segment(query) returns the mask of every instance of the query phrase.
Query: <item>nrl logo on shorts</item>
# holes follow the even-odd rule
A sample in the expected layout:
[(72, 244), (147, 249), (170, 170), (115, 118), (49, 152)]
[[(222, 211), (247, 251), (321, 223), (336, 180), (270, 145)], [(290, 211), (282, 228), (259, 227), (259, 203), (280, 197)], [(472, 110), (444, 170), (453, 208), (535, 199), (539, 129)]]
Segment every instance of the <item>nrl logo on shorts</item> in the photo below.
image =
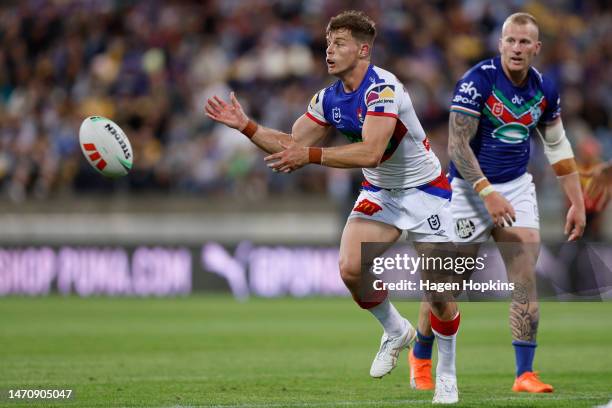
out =
[(440, 227), (440, 220), (438, 215), (433, 215), (427, 219), (429, 225), (432, 230), (438, 230)]
[(456, 220), (455, 230), (456, 234), (459, 238), (464, 239), (471, 237), (475, 232), (475, 226), (473, 222), (469, 219), (464, 218)]
[(339, 107), (334, 107), (332, 110), (332, 114), (333, 120), (337, 123), (339, 123), (341, 120), (341, 111)]

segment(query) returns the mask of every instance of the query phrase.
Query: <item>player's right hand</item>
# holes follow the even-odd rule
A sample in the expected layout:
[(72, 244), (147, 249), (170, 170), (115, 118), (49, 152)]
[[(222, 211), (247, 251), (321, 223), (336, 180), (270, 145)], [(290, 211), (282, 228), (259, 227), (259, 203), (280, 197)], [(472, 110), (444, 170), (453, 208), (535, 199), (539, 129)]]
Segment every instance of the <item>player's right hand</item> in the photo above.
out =
[(231, 105), (227, 103), (215, 95), (212, 99), (209, 98), (205, 107), (206, 115), (216, 121), (224, 124), (232, 128), (242, 131), (247, 125), (249, 120), (242, 107), (236, 98), (234, 92), (230, 92)]
[(486, 208), (493, 220), (494, 226), (497, 227), (512, 226), (516, 219), (516, 217), (514, 209), (510, 203), (503, 195), (495, 191), (486, 196), (483, 200)]

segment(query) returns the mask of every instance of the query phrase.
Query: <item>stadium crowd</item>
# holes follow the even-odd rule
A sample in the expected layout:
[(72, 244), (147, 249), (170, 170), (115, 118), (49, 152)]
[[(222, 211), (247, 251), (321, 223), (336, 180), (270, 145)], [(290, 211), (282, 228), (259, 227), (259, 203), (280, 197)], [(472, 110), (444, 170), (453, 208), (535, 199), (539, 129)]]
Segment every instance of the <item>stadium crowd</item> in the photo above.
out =
[[(31, 197), (42, 198), (67, 192), (93, 190), (188, 192), (256, 198), (287, 191), (330, 192), (341, 197), (356, 185), (350, 178), (359, 174), (311, 166), (288, 176), (273, 173), (264, 166), (261, 154), (240, 134), (214, 123), (203, 114), (204, 100), (213, 94), (226, 95), (234, 89), (249, 114), (263, 125), (289, 131), (294, 120), (303, 113), (313, 93), (334, 80), (326, 74), (324, 23), (333, 15), (345, 8), (363, 9), (377, 21), (378, 35), (373, 62), (396, 73), (409, 90), (417, 112), (437, 154), (446, 161), (448, 109), (454, 84), (473, 63), (497, 53), (497, 40), (504, 17), (519, 9), (536, 15), (542, 28), (541, 39), (545, 45), (535, 66), (560, 83), (565, 127), (580, 159), (589, 164), (612, 156), (612, 42), (612, 13), (606, 0), (559, 0), (490, 2), (483, 0), (444, 1), (414, 0), (345, 1), (241, 0), (205, 1), (27, 0), (0, 4), (0, 187), (4, 195), (17, 202)], [(134, 148), (135, 166), (131, 176), (112, 183), (102, 179), (84, 161), (78, 143), (78, 129), (84, 117), (96, 114), (114, 119), (128, 135)], [(558, 187), (545, 160), (536, 160), (531, 166), (540, 190)], [(335, 136), (329, 143), (345, 143), (341, 135)]]

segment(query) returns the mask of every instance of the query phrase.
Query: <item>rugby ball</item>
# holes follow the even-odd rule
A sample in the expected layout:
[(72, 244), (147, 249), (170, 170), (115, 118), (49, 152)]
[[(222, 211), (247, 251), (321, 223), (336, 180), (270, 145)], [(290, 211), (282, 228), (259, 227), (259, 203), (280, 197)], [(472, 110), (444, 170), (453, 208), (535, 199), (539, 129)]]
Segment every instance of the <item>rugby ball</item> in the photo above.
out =
[(86, 159), (94, 169), (103, 175), (109, 177), (119, 177), (127, 175), (131, 169), (133, 164), (133, 152), (128, 138), (119, 126), (109, 119), (99, 116), (90, 116), (82, 122), (79, 132), (79, 138), (81, 149)]

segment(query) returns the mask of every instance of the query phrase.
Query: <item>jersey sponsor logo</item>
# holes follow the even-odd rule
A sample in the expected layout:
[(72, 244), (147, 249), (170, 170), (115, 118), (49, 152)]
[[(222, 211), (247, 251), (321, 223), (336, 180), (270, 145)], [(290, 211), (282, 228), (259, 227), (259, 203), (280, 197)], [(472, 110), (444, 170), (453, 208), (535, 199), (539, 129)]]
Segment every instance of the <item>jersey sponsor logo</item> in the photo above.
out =
[(394, 85), (380, 85), (382, 86), (375, 87), (370, 90), (366, 96), (366, 106), (369, 107), (376, 104), (394, 103), (395, 99)]
[(429, 225), (432, 230), (438, 230), (440, 227), (440, 220), (438, 214), (430, 216), (427, 220)]
[(474, 101), (475, 100), (463, 96), (458, 94), (453, 98), (452, 102), (456, 103), (458, 102), (464, 104), (468, 104), (474, 106), (478, 106), (478, 102)]
[(459, 92), (469, 95), (473, 100), (482, 96), (473, 85), (475, 83), (472, 81), (468, 82), (466, 82), (462, 83), (459, 89)]
[(529, 136), (529, 128), (523, 124), (517, 123), (508, 123), (497, 128), (492, 132), (492, 137), (497, 139), (505, 143), (512, 144), (517, 144), (522, 142), (526, 140)]
[(482, 65), (481, 68), (483, 70), (493, 69), (495, 70), (496, 68), (494, 64), (492, 63), (489, 65)]
[(515, 94), (511, 100), (513, 104), (519, 105), (524, 103), (525, 102), (524, 98)]
[(457, 236), (462, 239), (466, 239), (471, 237), (475, 232), (475, 224), (471, 220), (466, 218), (456, 220), (455, 231)]
[(357, 206), (353, 209), (353, 211), (360, 212), (366, 215), (371, 216), (375, 213), (382, 210), (382, 207), (378, 204), (371, 201), (367, 199), (363, 199), (363, 200), (359, 202)]
[(334, 107), (332, 110), (332, 117), (334, 121), (334, 122), (339, 123), (341, 120), (341, 111), (339, 107)]

